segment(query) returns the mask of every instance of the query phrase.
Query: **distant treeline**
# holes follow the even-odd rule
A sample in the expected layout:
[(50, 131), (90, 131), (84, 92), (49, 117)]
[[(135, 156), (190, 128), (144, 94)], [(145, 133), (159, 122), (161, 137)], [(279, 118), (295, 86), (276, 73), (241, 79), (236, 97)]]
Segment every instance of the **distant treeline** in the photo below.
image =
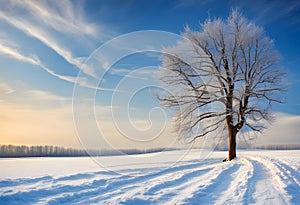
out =
[(254, 146), (250, 148), (258, 149), (271, 150), (299, 150), (300, 148), (300, 144), (278, 144), (274, 145), (275, 144), (271, 145), (268, 145)]
[(0, 157), (56, 157), (77, 156), (87, 156), (87, 155), (86, 151), (81, 149), (67, 148), (64, 147), (47, 145), (43, 146), (39, 145), (35, 146), (27, 146), (23, 145), (19, 146), (15, 145), (1, 145), (0, 148)]
[[(300, 144), (273, 144), (261, 145), (251, 144), (247, 144), (243, 142), (239, 142), (241, 143), (237, 143), (237, 148), (242, 150), (249, 149), (255, 149), (272, 150), (300, 150)], [(228, 150), (227, 145), (227, 143), (219, 143), (215, 148), (216, 151), (226, 151)]]
[[(91, 150), (87, 151), (82, 149), (67, 148), (59, 146), (45, 145), (28, 146), (24, 145), (18, 146), (20, 145), (0, 145), (0, 158), (19, 157), (73, 157), (96, 156), (104, 156), (127, 155), (138, 154), (151, 153), (165, 151), (166, 149), (160, 148), (141, 150), (137, 149), (111, 150)], [(169, 150), (176, 150), (174, 149), (167, 149)]]
[[(111, 150), (89, 150), (87, 151), (82, 149), (68, 148), (59, 146), (45, 145), (25, 146), (27, 145), (0, 145), (0, 158), (19, 157), (73, 157), (96, 156), (106, 156), (127, 155), (152, 153), (164, 151), (179, 150), (175, 148), (170, 148), (166, 149), (162, 148), (147, 149), (143, 150), (139, 149), (133, 149)], [(300, 144), (281, 144), (279, 145), (267, 145), (257, 146), (239, 147), (239, 149), (253, 149), (276, 150), (300, 150)], [(222, 151), (226, 151), (227, 149), (223, 147), (216, 147), (215, 150)]]

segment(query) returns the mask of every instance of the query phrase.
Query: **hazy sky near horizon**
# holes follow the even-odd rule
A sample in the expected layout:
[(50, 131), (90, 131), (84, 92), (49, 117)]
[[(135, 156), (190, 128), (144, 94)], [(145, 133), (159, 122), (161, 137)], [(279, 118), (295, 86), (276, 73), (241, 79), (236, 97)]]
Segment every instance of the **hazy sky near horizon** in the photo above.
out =
[[(273, 106), (273, 110), (278, 118), (265, 135), (256, 140), (258, 144), (287, 143), (300, 143), (300, 69), (299, 65), (300, 53), (300, 2), (296, 0), (252, 1), (248, 0), (244, 1), (233, 0), (227, 1), (213, 0), (141, 1), (136, 0), (126, 1), (117, 0), (109, 1), (99, 1), (95, 0), (81, 1), (54, 0), (50, 1), (26, 1), (0, 0), (0, 132), (0, 144), (49, 144), (80, 148), (80, 141), (96, 147), (103, 142), (97, 137), (101, 133), (110, 144), (116, 147), (138, 147), (167, 146), (173, 143), (175, 133), (170, 133), (169, 113), (163, 114), (156, 99), (151, 94), (156, 84), (155, 73), (159, 64), (159, 53), (137, 53), (118, 60), (114, 65), (105, 71), (100, 85), (92, 83), (93, 73), (82, 64), (90, 61), (89, 56), (100, 46), (121, 35), (142, 30), (157, 30), (180, 34), (186, 25), (199, 30), (199, 24), (209, 17), (227, 18), (232, 8), (236, 8), (256, 24), (265, 28), (266, 34), (274, 39), (276, 48), (282, 55), (281, 65), (286, 69), (289, 88), (286, 98), (286, 104)], [(116, 53), (99, 56), (101, 69), (106, 69), (106, 61)], [(73, 117), (72, 101), (75, 85), (75, 95), (81, 104), (75, 104), (76, 113)], [(82, 92), (76, 96), (76, 88)], [(83, 74), (90, 76), (84, 79)], [(157, 39), (158, 43), (163, 39)], [(96, 83), (101, 79), (96, 79)]]

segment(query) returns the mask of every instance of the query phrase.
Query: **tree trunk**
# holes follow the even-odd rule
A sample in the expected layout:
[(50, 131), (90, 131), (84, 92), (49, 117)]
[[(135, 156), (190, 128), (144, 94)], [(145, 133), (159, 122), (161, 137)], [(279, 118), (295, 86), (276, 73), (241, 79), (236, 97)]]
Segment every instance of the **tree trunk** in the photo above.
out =
[(236, 158), (236, 137), (237, 131), (235, 127), (231, 125), (228, 125), (228, 154), (227, 161), (231, 161), (232, 159)]

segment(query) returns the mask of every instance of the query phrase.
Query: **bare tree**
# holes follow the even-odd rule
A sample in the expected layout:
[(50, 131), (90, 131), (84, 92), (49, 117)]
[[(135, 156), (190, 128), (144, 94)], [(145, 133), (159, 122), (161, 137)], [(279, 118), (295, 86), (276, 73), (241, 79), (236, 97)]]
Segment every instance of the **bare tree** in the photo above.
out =
[(160, 78), (168, 88), (170, 92), (162, 94), (159, 98), (163, 105), (169, 108), (178, 108), (174, 117), (177, 128), (181, 136), (191, 141), (213, 134), (219, 129), (226, 129), (228, 136), (228, 162), (236, 157), (236, 137), (238, 133), (261, 132), (266, 128), (265, 123), (271, 120), (272, 116), (269, 111), (273, 102), (281, 103), (280, 94), (285, 90), (282, 83), (284, 74), (278, 64), (280, 58), (273, 45), (273, 41), (265, 35), (264, 30), (246, 19), (237, 11), (233, 10), (226, 20), (219, 19), (207, 20), (201, 25), (201, 31), (194, 31), (187, 27), (182, 35), (185, 39), (174, 46), (164, 49), (162, 57), (163, 67), (160, 72)]

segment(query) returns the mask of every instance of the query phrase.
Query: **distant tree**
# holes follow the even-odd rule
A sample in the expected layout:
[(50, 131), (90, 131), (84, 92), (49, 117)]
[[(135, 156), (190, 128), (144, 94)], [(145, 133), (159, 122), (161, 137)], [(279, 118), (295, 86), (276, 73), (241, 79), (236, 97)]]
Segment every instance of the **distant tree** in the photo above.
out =
[[(273, 102), (281, 103), (280, 93), (285, 90), (282, 81), (284, 73), (278, 65), (280, 58), (273, 45), (273, 41), (265, 35), (264, 30), (246, 19), (237, 11), (233, 10), (227, 20), (217, 19), (207, 19), (201, 26), (201, 31), (194, 31), (187, 26), (182, 34), (186, 40), (179, 42), (173, 47), (165, 48), (162, 55), (163, 67), (160, 72), (160, 78), (172, 92), (162, 94), (159, 98), (164, 106), (168, 108), (178, 108), (174, 117), (180, 136), (187, 138), (192, 142), (198, 138), (205, 137), (215, 132), (220, 127), (227, 131), (228, 139), (228, 162), (236, 157), (236, 137), (238, 133), (252, 132), (262, 132), (266, 127), (264, 122), (272, 120), (272, 116), (269, 110)], [(201, 124), (202, 129), (195, 132), (195, 128)], [(209, 110), (209, 106), (216, 109)]]

